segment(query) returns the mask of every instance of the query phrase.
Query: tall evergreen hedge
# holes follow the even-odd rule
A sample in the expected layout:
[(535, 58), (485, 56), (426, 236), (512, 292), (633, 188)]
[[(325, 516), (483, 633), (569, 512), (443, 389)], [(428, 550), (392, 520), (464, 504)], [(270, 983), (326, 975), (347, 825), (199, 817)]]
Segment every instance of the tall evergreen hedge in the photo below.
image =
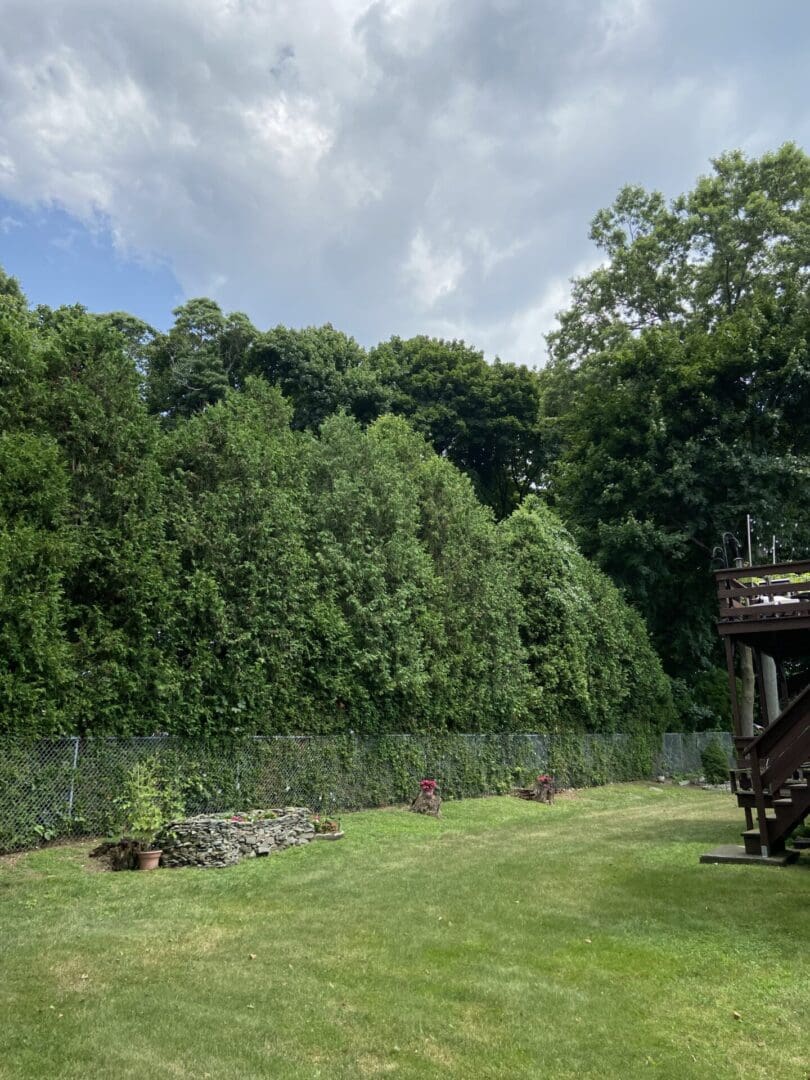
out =
[[(283, 733), (383, 735), (392, 732), (635, 731), (661, 727), (672, 713), (669, 690), (640, 620), (583, 557), (549, 510), (533, 498), (499, 526), (478, 500), (470, 481), (399, 417), (383, 416), (367, 426), (339, 411), (327, 416), (317, 434), (304, 430), (287, 400), (260, 375), (160, 414), (150, 411), (139, 368), (138, 329), (123, 317), (96, 317), (79, 308), (30, 311), (18, 292), (0, 292), (0, 734), (173, 734), (197, 738)], [(182, 386), (192, 386), (196, 369), (191, 365)]]

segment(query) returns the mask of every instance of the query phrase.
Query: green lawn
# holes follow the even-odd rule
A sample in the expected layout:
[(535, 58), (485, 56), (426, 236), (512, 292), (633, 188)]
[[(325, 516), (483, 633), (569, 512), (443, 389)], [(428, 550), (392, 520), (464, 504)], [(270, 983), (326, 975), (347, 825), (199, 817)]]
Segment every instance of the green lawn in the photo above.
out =
[(810, 861), (787, 870), (699, 865), (699, 853), (740, 833), (741, 817), (730, 797), (674, 787), (657, 792), (642, 784), (588, 790), (548, 808), (506, 797), (448, 803), (439, 822), (393, 809), (344, 816), (347, 837), (221, 870), (110, 874), (88, 870), (87, 844), (43, 850), (0, 863), (0, 1077), (110, 1078), (411, 1078), (628, 1077), (805, 1079), (810, 1073)]

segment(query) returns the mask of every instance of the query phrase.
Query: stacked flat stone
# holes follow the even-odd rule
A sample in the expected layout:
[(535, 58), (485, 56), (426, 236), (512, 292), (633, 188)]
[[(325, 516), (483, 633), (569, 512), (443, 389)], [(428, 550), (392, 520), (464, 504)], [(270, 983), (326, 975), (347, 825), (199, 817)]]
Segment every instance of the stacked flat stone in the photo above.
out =
[(315, 834), (308, 808), (288, 807), (276, 809), (252, 811), (249, 820), (237, 820), (215, 816), (201, 815), (168, 823), (156, 838), (155, 846), (162, 849), (161, 865), (169, 867), (224, 867), (233, 865), (242, 859), (268, 855), (292, 846), (299, 846), (310, 842)]

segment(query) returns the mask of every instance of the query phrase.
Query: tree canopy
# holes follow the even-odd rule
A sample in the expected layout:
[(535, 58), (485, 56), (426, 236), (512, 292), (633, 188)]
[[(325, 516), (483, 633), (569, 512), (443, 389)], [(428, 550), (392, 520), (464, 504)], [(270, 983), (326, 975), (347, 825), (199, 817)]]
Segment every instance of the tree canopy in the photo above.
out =
[(716, 655), (710, 563), (713, 548), (727, 529), (744, 535), (746, 513), (754, 515), (760, 560), (768, 562), (773, 534), (782, 557), (807, 553), (810, 540), (810, 357), (808, 353), (810, 241), (810, 158), (791, 144), (753, 161), (736, 152), (717, 158), (711, 175), (700, 179), (692, 192), (667, 204), (662, 195), (629, 186), (594, 219), (591, 236), (607, 256), (606, 264), (574, 283), (571, 303), (550, 338), (551, 362), (542, 374), (544, 424), (554, 451), (545, 489), (584, 550), (603, 567), (645, 617), (670, 674), (695, 686), (707, 678)]

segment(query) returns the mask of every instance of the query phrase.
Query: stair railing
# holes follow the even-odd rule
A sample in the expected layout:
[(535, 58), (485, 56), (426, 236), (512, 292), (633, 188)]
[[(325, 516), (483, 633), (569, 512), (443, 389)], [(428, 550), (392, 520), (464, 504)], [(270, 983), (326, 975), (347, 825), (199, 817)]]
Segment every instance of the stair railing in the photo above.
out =
[(739, 750), (741, 754), (749, 759), (755, 792), (758, 780), (762, 788), (768, 787), (773, 793), (792, 776), (795, 770), (810, 757), (810, 685), (808, 685), (764, 731)]

